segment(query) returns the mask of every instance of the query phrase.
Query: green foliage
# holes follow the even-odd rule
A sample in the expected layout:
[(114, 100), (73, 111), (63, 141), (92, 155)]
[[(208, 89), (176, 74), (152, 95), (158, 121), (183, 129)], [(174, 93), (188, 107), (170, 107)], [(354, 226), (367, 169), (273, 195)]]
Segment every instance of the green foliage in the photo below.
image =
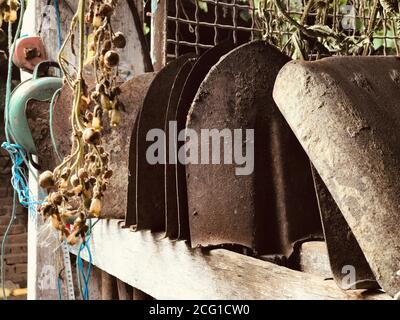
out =
[(253, 0), (257, 9), (258, 25), (263, 31), (263, 37), (279, 47), (295, 59), (307, 59), (333, 55), (360, 55), (383, 54), (399, 54), (398, 40), (390, 39), (398, 35), (400, 31), (400, 20), (398, 4), (398, 0), (341, 0), (337, 1), (329, 0), (290, 0), (289, 5), (287, 0)]

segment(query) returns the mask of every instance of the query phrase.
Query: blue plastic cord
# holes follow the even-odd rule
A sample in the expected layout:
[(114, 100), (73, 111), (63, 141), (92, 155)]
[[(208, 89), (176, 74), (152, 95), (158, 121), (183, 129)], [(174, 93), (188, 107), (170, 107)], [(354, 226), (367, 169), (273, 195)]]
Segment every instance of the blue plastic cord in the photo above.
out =
[(58, 296), (59, 300), (63, 300), (63, 297), (61, 287), (61, 279), (59, 275), (57, 279), (58, 287)]
[(60, 49), (62, 45), (61, 25), (61, 21), (59, 9), (58, 5), (57, 0), (53, 0), (53, 4), (56, 12), (57, 23), (58, 39), (57, 37), (58, 48)]
[(17, 194), (20, 204), (27, 208), (31, 209), (35, 209), (37, 205), (43, 202), (40, 200), (34, 200), (30, 192), (28, 179), (26, 175), (25, 169), (23, 165), (24, 164), (24, 160), (23, 156), (27, 154), (21, 145), (16, 144), (12, 144), (8, 142), (3, 142), (1, 147), (7, 151), (11, 159), (13, 164), (11, 170), (12, 175), (11, 178), (11, 184)]
[[(89, 228), (86, 234), (85, 238), (85, 242), (81, 242), (78, 252), (76, 264), (79, 272), (77, 273), (78, 279), (78, 284), (81, 295), (84, 300), (89, 300), (89, 283), (92, 266), (92, 256), (91, 251), (89, 245), (89, 241), (91, 237), (93, 227), (101, 220), (97, 219), (95, 223), (92, 224), (91, 220), (89, 220)], [(89, 259), (88, 267), (86, 273), (84, 271), (83, 264), (81, 256), (81, 252), (86, 248)], [(81, 283), (81, 276), (83, 280), (83, 290)]]

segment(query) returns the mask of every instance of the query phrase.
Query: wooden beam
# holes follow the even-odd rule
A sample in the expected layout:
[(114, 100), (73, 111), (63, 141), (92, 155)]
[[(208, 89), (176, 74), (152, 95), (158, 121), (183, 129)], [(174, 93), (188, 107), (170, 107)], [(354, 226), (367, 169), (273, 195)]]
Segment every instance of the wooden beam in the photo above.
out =
[[(135, 232), (122, 228), (122, 221), (114, 220), (101, 220), (95, 226), (89, 242), (94, 265), (134, 287), (142, 290), (157, 299), (313, 299), (391, 299), (384, 293), (371, 293), (361, 290), (345, 292), (338, 288), (332, 280), (324, 281), (321, 277), (293, 270), (264, 261), (225, 250), (219, 249), (208, 251), (200, 249), (191, 250), (185, 241), (172, 241), (146, 231)], [(76, 253), (78, 248), (74, 247), (71, 252)], [(85, 251), (81, 257), (88, 259)]]

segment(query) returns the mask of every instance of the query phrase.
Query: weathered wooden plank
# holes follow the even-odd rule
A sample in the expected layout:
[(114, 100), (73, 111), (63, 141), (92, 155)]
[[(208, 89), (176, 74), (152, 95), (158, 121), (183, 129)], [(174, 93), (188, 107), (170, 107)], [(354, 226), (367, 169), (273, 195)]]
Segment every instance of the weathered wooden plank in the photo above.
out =
[[(338, 288), (333, 281), (324, 281), (321, 277), (296, 271), (267, 262), (225, 250), (219, 249), (208, 251), (200, 249), (190, 249), (187, 243), (183, 241), (171, 241), (167, 239), (157, 240), (157, 236), (147, 231), (135, 232), (122, 228), (122, 221), (112, 220), (101, 220), (95, 225), (90, 242), (90, 246), (94, 265), (134, 287), (142, 290), (157, 299), (390, 299), (386, 294), (368, 293), (362, 290), (345, 292)], [(87, 255), (83, 252), (82, 257), (87, 260)], [(71, 252), (77, 252), (76, 246)]]
[(116, 277), (118, 293), (119, 300), (132, 300), (132, 298), (133, 288), (132, 288), (117, 278)]

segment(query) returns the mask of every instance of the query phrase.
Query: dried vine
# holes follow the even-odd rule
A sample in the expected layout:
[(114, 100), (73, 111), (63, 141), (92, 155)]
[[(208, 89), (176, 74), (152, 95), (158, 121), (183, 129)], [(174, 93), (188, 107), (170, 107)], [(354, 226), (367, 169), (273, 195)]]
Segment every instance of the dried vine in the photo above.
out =
[[(39, 183), (41, 187), (48, 190), (49, 194), (44, 203), (38, 209), (45, 218), (51, 218), (54, 227), (67, 237), (67, 241), (72, 244), (76, 243), (79, 237), (84, 239), (88, 228), (86, 224), (87, 217), (101, 217), (102, 200), (112, 173), (108, 166), (109, 156), (102, 144), (103, 116), (106, 112), (109, 116), (111, 126), (117, 126), (120, 121), (120, 114), (118, 96), (120, 92), (117, 83), (119, 56), (115, 49), (125, 47), (125, 38), (121, 32), (114, 33), (111, 24), (111, 18), (118, 2), (114, 0), (90, 0), (88, 13), (86, 12), (85, 0), (79, 0), (78, 9), (71, 22), (69, 33), (60, 50), (59, 57), (59, 63), (62, 69), (65, 81), (74, 92), (70, 119), (71, 121), (73, 143), (71, 153), (52, 171), (44, 171), (39, 178)], [(91, 25), (94, 33), (88, 37), (88, 60), (93, 67), (96, 80), (96, 85), (93, 91), (89, 89), (83, 77), (85, 54), (84, 50), (86, 41), (85, 34), (85, 24)], [(65, 58), (65, 48), (69, 42), (73, 53), (78, 52), (78, 66), (76, 67)], [(78, 50), (75, 50), (74, 43), (76, 28), (79, 35)], [(67, 224), (73, 224), (72, 232), (67, 228)]]

